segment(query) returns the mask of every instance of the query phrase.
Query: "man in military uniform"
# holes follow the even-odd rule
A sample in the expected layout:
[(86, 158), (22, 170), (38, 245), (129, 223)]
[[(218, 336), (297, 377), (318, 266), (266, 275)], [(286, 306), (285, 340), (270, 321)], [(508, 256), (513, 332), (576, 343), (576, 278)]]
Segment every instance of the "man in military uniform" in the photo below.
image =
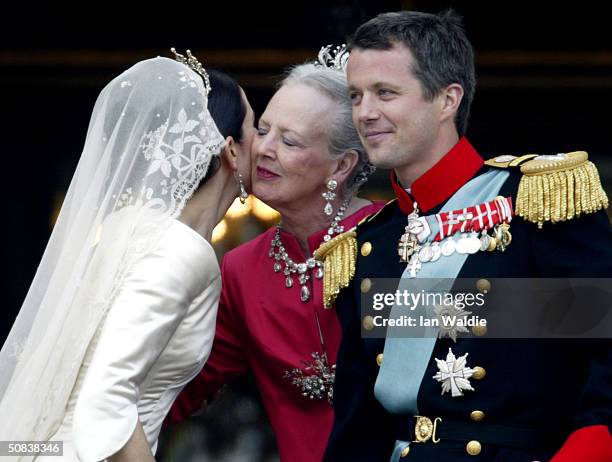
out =
[(323, 246), (315, 255), (325, 262), (325, 304), (336, 309), (343, 331), (337, 364), (334, 398), (335, 420), (325, 458), (329, 462), (408, 460), (421, 461), (612, 461), (612, 441), (609, 428), (612, 416), (612, 351), (609, 340), (491, 339), (482, 328), (460, 339), (442, 338), (420, 343), (408, 338), (364, 338), (362, 332), (372, 329), (372, 317), (362, 316), (361, 295), (376, 290), (377, 278), (417, 278), (422, 277), (475, 278), (481, 291), (496, 289), (486, 285), (496, 278), (610, 277), (612, 273), (612, 242), (610, 224), (605, 212), (608, 203), (595, 167), (583, 152), (551, 156), (502, 156), (485, 162), (464, 136), (475, 85), (472, 49), (453, 11), (435, 15), (416, 12), (385, 13), (360, 26), (352, 40), (348, 71), (353, 118), (374, 166), (391, 169), (391, 182), (397, 198), (357, 227)]

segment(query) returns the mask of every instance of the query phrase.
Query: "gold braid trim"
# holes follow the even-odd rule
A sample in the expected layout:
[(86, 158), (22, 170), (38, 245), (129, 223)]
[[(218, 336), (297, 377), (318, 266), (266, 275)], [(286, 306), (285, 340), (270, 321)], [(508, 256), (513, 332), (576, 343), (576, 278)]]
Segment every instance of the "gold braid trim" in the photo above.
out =
[(323, 262), (324, 275), (323, 288), (323, 300), (325, 309), (331, 309), (336, 298), (341, 289), (347, 287), (354, 276), (355, 272), (357, 253), (356, 231), (350, 230), (324, 243), (313, 253), (316, 260)]
[(521, 165), (521, 171), (524, 175), (520, 182), (516, 200), (516, 214), (526, 220), (537, 224), (540, 229), (546, 221), (554, 223), (569, 220), (581, 215), (591, 213), (608, 207), (608, 199), (602, 187), (596, 166), (588, 160), (588, 154), (582, 150), (566, 154), (565, 158), (561, 160), (533, 159)]

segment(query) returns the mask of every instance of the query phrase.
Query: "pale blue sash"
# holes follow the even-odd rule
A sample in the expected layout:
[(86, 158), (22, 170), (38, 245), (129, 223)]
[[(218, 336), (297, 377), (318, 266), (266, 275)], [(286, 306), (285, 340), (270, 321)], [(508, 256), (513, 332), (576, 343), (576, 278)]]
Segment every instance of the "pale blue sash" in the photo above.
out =
[[(417, 396), (437, 338), (437, 331), (433, 328), (422, 329), (422, 338), (401, 338), (400, 327), (388, 327), (383, 360), (376, 382), (374, 392), (379, 402), (392, 414), (418, 415)], [(490, 201), (496, 197), (509, 175), (508, 171), (498, 170), (491, 170), (471, 180), (452, 196), (440, 211), (451, 211)], [(452, 280), (456, 278), (469, 255), (456, 252), (449, 256), (442, 256), (435, 262), (423, 263), (422, 268), (417, 274), (417, 279), (427, 278), (431, 280), (431, 287), (425, 288), (420, 282), (417, 290), (428, 289), (437, 292), (451, 290)], [(397, 289), (403, 292), (415, 287), (415, 280), (409, 277), (409, 272), (405, 269)], [(399, 461), (401, 451), (411, 443), (397, 440), (391, 462)], [(406, 307), (396, 305), (391, 309), (390, 318), (398, 318), (408, 311)], [(420, 311), (431, 318), (431, 308), (418, 307), (409, 314), (415, 315)]]

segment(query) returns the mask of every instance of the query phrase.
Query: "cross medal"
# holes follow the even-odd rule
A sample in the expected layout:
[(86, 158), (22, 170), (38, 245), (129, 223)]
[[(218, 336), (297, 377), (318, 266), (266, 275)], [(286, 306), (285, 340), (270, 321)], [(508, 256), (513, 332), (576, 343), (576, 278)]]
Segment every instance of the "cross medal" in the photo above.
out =
[(412, 278), (416, 278), (417, 273), (421, 269), (422, 265), (418, 257), (418, 253), (415, 253), (410, 259), (407, 269), (409, 270), (411, 279)]
[(405, 232), (400, 238), (398, 245), (398, 253), (401, 263), (409, 263), (408, 268), (411, 274), (411, 277), (415, 277), (421, 266), (417, 253), (420, 247), (417, 235), (423, 231), (424, 225), (419, 220), (417, 203), (415, 201), (413, 212), (407, 216), (408, 223), (405, 228)]

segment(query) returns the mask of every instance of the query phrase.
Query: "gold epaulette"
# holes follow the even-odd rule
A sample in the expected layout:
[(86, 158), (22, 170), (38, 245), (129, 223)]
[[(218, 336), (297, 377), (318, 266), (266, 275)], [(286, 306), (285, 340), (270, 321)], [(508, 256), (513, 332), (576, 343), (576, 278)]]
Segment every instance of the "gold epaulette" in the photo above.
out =
[(357, 246), (356, 233), (354, 228), (346, 232), (335, 237), (327, 242), (323, 243), (314, 253), (315, 259), (324, 263), (324, 274), (323, 295), (324, 307), (328, 309), (332, 308), (334, 302), (341, 289), (347, 287), (355, 274), (355, 270), (357, 254)]
[(484, 161), (485, 165), (496, 168), (503, 168), (501, 169), (517, 167), (526, 162), (538, 156), (537, 154), (528, 154), (520, 156), (503, 155)]
[(588, 160), (588, 154), (582, 150), (554, 156), (538, 156), (520, 164), (520, 169), (523, 174), (520, 182), (516, 199), (515, 209), (516, 215), (526, 220), (537, 224), (540, 229), (546, 221), (554, 223), (569, 220), (581, 215), (595, 212), (608, 207), (608, 199), (602, 187), (597, 169), (593, 163)]

